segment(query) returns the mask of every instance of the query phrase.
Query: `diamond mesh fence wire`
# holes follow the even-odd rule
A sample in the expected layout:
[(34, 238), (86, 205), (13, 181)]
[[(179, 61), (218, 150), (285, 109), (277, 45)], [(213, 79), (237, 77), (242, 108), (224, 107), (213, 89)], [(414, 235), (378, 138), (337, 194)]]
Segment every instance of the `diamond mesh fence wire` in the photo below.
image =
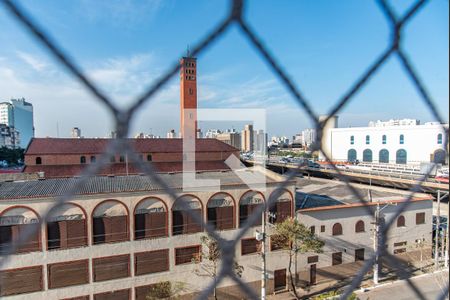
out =
[[(397, 16), (387, 0), (378, 0), (377, 3), (390, 27), (391, 36), (389, 45), (367, 68), (363, 74), (345, 91), (328, 113), (328, 118), (320, 121), (311, 103), (302, 93), (299, 87), (295, 85), (283, 66), (277, 61), (276, 57), (262, 41), (258, 34), (245, 17), (246, 0), (230, 0), (229, 11), (226, 17), (222, 20), (194, 45), (191, 50), (192, 56), (202, 56), (211, 45), (218, 42), (225, 32), (232, 26), (236, 26), (264, 63), (268, 65), (272, 72), (311, 120), (317, 130), (317, 137), (312, 150), (321, 151), (328, 160), (327, 153), (323, 152), (322, 139), (324, 126), (330, 118), (340, 112), (371, 79), (376, 76), (380, 68), (392, 57), (396, 57), (402, 66), (404, 74), (410, 79), (421, 99), (436, 120), (442, 124), (444, 120), (408, 55), (403, 44), (404, 28), (424, 9), (429, 1), (423, 0), (416, 1), (402, 16)], [(114, 105), (110, 98), (103, 94), (98, 87), (85, 76), (78, 65), (38, 23), (17, 2), (9, 0), (0, 0), (3, 7), (37, 43), (44, 47), (53, 58), (81, 83), (110, 114), (114, 119), (117, 138), (111, 141), (105, 153), (93, 164), (88, 165), (80, 175), (80, 180), (68, 191), (56, 199), (55, 203), (42, 217), (41, 223), (48, 220), (51, 209), (62, 205), (72, 197), (78, 189), (84, 185), (89, 177), (98, 173), (114, 153), (126, 153), (132, 162), (139, 162), (140, 159), (127, 139), (131, 121), (142, 106), (153, 99), (155, 94), (180, 70), (180, 64), (176, 60), (159, 79), (155, 82), (127, 108), (121, 109)], [(274, 204), (281, 193), (281, 189), (287, 186), (300, 169), (288, 172), (285, 182), (280, 184), (278, 191), (269, 198), (265, 207), (261, 206), (250, 216), (248, 222), (241, 228), (232, 240), (223, 239), (212, 227), (196, 214), (190, 214), (196, 222), (201, 224), (208, 234), (217, 241), (221, 252), (221, 267), (216, 280), (200, 293), (199, 299), (206, 299), (221, 282), (227, 277), (236, 283), (250, 299), (259, 299), (255, 291), (236, 275), (232, 267), (237, 243), (260, 217), (264, 209)], [(383, 246), (387, 237), (387, 233), (395, 220), (409, 205), (413, 197), (430, 174), (428, 173), (419, 180), (401, 204), (397, 206), (394, 215), (381, 225), (379, 247), (360, 269), (340, 298), (345, 300), (361, 283), (373, 265), (376, 256), (383, 256), (389, 265), (393, 267), (399, 278), (404, 278), (418, 299), (426, 299), (423, 293), (409, 278), (411, 274), (403, 268), (398, 258), (388, 253)], [(141, 171), (163, 188), (174, 203), (178, 196), (177, 192), (166, 183), (156, 172), (152, 164), (138, 164)], [(370, 216), (374, 216), (374, 209), (365, 202), (359, 191), (349, 184), (350, 178), (333, 164), (331, 164), (338, 177), (364, 206)], [(24, 232), (18, 241), (5, 251), (0, 262), (0, 267), (5, 264), (17, 248), (26, 242), (34, 232), (30, 229)], [(448, 282), (438, 299), (444, 299), (448, 294), (449, 287)], [(444, 144), (448, 150), (448, 129), (442, 127), (446, 134)], [(188, 208), (186, 203), (180, 202), (181, 206)]]

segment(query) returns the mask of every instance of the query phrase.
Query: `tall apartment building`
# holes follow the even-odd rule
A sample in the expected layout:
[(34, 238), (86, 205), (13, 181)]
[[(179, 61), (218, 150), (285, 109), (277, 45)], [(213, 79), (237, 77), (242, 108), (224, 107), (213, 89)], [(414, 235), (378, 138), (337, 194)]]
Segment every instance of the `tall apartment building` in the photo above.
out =
[(306, 129), (302, 131), (303, 142), (303, 146), (305, 147), (309, 147), (316, 139), (316, 130), (314, 129)]
[(241, 133), (241, 150), (245, 152), (254, 151), (254, 134), (253, 125), (251, 124), (247, 124), (244, 128)]
[(34, 136), (33, 109), (32, 104), (28, 102), (23, 98), (19, 99), (12, 99), (7, 102), (0, 103), (0, 124), (4, 124), (8, 126), (13, 128), (18, 131), (21, 137), (19, 141), (14, 141), (14, 146), (24, 148), (26, 148), (30, 141)]
[(241, 149), (241, 135), (237, 132), (233, 131), (231, 132), (227, 132), (221, 133), (216, 136), (216, 140), (217, 139), (221, 141), (238, 149)]
[(81, 129), (77, 127), (73, 127), (71, 131), (71, 137), (74, 138), (81, 138)]
[(16, 144), (20, 142), (20, 139), (19, 132), (12, 127), (9, 126), (5, 124), (0, 124), (0, 147), (14, 148)]

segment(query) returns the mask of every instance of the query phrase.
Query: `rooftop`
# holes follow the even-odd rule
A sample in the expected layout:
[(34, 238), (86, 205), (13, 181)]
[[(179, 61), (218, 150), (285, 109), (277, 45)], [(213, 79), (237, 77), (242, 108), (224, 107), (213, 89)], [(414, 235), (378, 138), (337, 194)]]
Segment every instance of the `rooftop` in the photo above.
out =
[[(99, 154), (103, 153), (112, 139), (106, 138), (83, 138), (79, 139), (71, 138), (33, 138), (26, 150), (25, 155), (38, 155), (61, 154)], [(156, 139), (126, 139), (136, 151), (138, 153), (164, 152), (165, 153), (179, 153), (183, 152), (183, 140), (178, 138), (171, 139), (161, 138)], [(196, 152), (232, 152), (239, 150), (221, 141), (214, 139), (196, 139)]]
[[(55, 178), (39, 180), (34, 180), (10, 182), (0, 182), (0, 200), (31, 198), (55, 197), (63, 194), (71, 190), (82, 179), (77, 177), (72, 178)], [(133, 175), (129, 176), (93, 176), (89, 177), (84, 185), (77, 189), (74, 195), (85, 195), (115, 193), (128, 192), (158, 191), (163, 189), (157, 182), (147, 176), (139, 175)], [(221, 186), (245, 185), (241, 178), (234, 171), (214, 171), (212, 172), (198, 172), (195, 177), (200, 180), (205, 179), (219, 179)], [(181, 189), (183, 186), (183, 173), (177, 173), (167, 174), (159, 174), (160, 178), (170, 187), (174, 189)], [(268, 184), (284, 181), (284, 177), (258, 167), (251, 170), (265, 175)], [(250, 169), (237, 171), (238, 172), (248, 172)]]
[[(360, 205), (361, 203), (358, 198), (348, 187), (345, 183), (340, 181), (315, 178), (310, 179), (304, 178), (299, 178), (296, 184), (297, 188), (296, 195), (296, 207), (299, 209), (313, 209), (321, 207), (329, 207), (329, 208), (342, 206), (345, 207), (351, 205)], [(351, 185), (360, 195), (363, 201), (368, 203), (369, 205), (377, 202), (398, 201), (404, 200), (410, 195), (410, 191), (398, 190), (374, 186), (370, 187), (371, 203), (369, 200), (369, 186), (351, 183)], [(432, 199), (428, 194), (416, 193), (413, 198), (425, 200)]]

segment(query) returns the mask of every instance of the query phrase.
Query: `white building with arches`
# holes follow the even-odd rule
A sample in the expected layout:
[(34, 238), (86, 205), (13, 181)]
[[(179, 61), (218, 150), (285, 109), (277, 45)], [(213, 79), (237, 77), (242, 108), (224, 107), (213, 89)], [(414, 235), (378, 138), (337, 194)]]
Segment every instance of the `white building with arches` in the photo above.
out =
[[(327, 128), (324, 132), (323, 138), (325, 142), (322, 143), (324, 150), (332, 161), (355, 161), (379, 163), (404, 164), (412, 165), (427, 162), (432, 162), (444, 164), (448, 164), (448, 153), (445, 146), (446, 140), (445, 134), (445, 129), (448, 129), (448, 124), (441, 125), (435, 122), (431, 122), (420, 125), (416, 122), (403, 123), (398, 120), (400, 122), (383, 122), (371, 123), (369, 127)], [(320, 159), (325, 159), (322, 154)]]

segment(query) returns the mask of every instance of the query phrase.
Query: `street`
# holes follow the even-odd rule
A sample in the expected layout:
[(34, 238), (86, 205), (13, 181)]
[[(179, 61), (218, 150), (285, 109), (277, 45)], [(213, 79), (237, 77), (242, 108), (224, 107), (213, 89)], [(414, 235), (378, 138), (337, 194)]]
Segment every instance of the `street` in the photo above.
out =
[[(417, 296), (405, 280), (383, 285), (366, 292), (357, 291), (357, 294), (360, 300), (394, 299), (398, 300), (407, 299), (417, 299)], [(425, 297), (427, 299), (437, 299), (444, 291), (448, 283), (449, 275), (448, 271), (442, 271), (437, 273), (420, 276), (411, 280)], [(448, 294), (446, 298), (448, 300)]]

